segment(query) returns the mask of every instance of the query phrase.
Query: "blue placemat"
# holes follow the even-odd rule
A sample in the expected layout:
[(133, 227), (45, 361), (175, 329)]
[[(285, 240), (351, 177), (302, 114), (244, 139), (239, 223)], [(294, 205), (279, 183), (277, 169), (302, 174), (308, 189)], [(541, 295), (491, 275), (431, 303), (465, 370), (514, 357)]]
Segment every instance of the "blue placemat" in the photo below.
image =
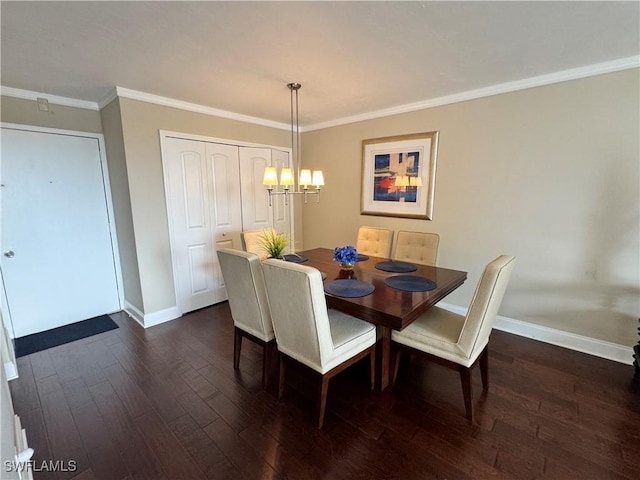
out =
[(414, 275), (398, 275), (389, 277), (384, 280), (385, 284), (393, 288), (404, 291), (415, 292), (423, 292), (432, 290), (436, 288), (437, 284), (428, 278)]
[(399, 273), (417, 271), (417, 266), (411, 263), (400, 261), (384, 261), (376, 263), (375, 268), (383, 271)]
[(309, 258), (304, 255), (296, 254), (287, 254), (283, 256), (284, 260), (295, 263), (302, 263), (307, 261), (308, 259)]
[(352, 279), (339, 279), (327, 283), (324, 287), (325, 292), (336, 296), (353, 298), (356, 297), (362, 297), (368, 295), (374, 291), (375, 289), (374, 285), (363, 281)]
[(368, 260), (369, 258), (369, 256), (364, 254), (357, 254), (357, 262), (362, 261)]

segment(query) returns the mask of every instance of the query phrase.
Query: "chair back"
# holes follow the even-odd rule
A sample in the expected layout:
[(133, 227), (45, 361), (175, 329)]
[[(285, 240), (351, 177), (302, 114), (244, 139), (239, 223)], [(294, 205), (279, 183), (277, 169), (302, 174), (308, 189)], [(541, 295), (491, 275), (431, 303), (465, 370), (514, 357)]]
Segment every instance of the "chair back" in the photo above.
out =
[(459, 346), (470, 359), (479, 355), (487, 344), (491, 330), (504, 295), (515, 261), (515, 256), (501, 255), (486, 266), (476, 288), (474, 295), (469, 306), (468, 312), (458, 342)]
[(391, 246), (393, 234), (393, 230), (375, 227), (361, 226), (358, 231), (356, 247), (357, 252), (362, 254), (385, 258), (390, 258), (391, 250)]
[(321, 274), (318, 269), (276, 259), (268, 259), (263, 262), (264, 272), (276, 339), (279, 351), (319, 372), (323, 372), (322, 365), (333, 350), (333, 345)]
[(393, 260), (404, 261), (427, 265), (436, 265), (439, 241), (439, 235), (434, 233), (429, 233), (405, 231), (400, 231), (397, 233), (393, 256)]
[(234, 325), (264, 341), (271, 341), (274, 337), (273, 327), (262, 267), (260, 259), (256, 254), (232, 249), (221, 249), (217, 251)]
[(262, 261), (268, 257), (268, 253), (263, 246), (261, 242), (264, 235), (270, 231), (275, 234), (275, 230), (269, 226), (268, 228), (253, 230), (251, 231), (241, 232), (241, 240), (243, 251), (253, 253), (259, 256)]

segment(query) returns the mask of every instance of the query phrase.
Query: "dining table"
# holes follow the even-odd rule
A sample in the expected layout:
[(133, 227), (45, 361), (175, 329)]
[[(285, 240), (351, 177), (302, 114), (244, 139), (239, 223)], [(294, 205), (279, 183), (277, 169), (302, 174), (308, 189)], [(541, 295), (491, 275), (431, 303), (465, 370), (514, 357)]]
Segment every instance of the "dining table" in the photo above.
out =
[[(341, 270), (340, 264), (333, 260), (334, 254), (333, 249), (323, 248), (315, 248), (297, 253), (303, 264), (317, 269), (323, 273), (327, 306), (376, 325), (377, 335), (376, 360), (376, 387), (383, 391), (390, 385), (391, 365), (391, 331), (403, 329), (427, 310), (463, 284), (467, 277), (467, 272), (429, 265), (413, 264), (415, 270), (402, 273), (382, 270), (380, 266), (392, 263), (391, 259), (369, 256), (356, 262), (352, 271)], [(341, 296), (327, 292), (326, 285), (335, 280), (358, 280), (374, 287), (372, 292), (362, 296)], [(410, 291), (402, 290), (388, 284), (392, 283), (389, 278), (401, 275), (420, 277), (412, 280), (427, 280), (431, 282), (429, 291)]]

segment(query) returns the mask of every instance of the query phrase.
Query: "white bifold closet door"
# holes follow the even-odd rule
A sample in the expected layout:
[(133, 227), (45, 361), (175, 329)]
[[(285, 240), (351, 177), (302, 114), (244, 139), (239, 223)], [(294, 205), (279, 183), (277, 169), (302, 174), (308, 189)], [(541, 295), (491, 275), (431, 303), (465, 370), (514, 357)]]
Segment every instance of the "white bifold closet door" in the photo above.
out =
[(288, 153), (266, 148), (240, 146), (166, 136), (164, 140), (164, 163), (177, 301), (180, 312), (184, 313), (226, 300), (227, 298), (216, 252), (220, 248), (241, 249), (240, 232), (272, 226), (289, 234), (291, 229), (289, 206), (285, 206), (282, 196), (274, 198), (273, 207), (268, 206), (268, 195), (262, 181), (265, 166), (276, 164), (280, 167), (288, 163)]
[(227, 299), (216, 252), (218, 248), (241, 248), (240, 233), (242, 226), (238, 154), (238, 148), (234, 146), (167, 137), (165, 166), (172, 234), (172, 251), (179, 309), (183, 314)]
[(242, 193), (242, 231), (248, 231), (272, 227), (279, 232), (290, 234), (291, 227), (289, 206), (285, 204), (284, 197), (280, 195), (272, 197), (272, 207), (269, 206), (268, 193), (262, 182), (265, 166), (275, 166), (278, 171), (289, 166), (288, 152), (259, 147), (239, 147), (241, 189)]

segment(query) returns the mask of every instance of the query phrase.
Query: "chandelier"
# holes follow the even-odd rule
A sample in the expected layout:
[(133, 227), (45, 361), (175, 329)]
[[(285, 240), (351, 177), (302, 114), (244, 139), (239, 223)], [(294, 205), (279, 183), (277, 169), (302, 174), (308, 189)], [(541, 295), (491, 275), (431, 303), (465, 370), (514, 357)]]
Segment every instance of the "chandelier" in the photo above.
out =
[(269, 196), (269, 206), (272, 206), (272, 196), (277, 195), (284, 195), (285, 200), (285, 204), (288, 204), (288, 195), (300, 194), (304, 195), (304, 202), (307, 203), (307, 195), (312, 194), (318, 195), (317, 201), (319, 204), (319, 196), (321, 187), (324, 186), (324, 178), (321, 170), (300, 169), (300, 134), (298, 114), (298, 92), (302, 85), (298, 83), (290, 83), (286, 85), (290, 90), (292, 160), (293, 168), (283, 167), (281, 170), (279, 180), (277, 170), (275, 166), (265, 166), (263, 183), (267, 188)]

